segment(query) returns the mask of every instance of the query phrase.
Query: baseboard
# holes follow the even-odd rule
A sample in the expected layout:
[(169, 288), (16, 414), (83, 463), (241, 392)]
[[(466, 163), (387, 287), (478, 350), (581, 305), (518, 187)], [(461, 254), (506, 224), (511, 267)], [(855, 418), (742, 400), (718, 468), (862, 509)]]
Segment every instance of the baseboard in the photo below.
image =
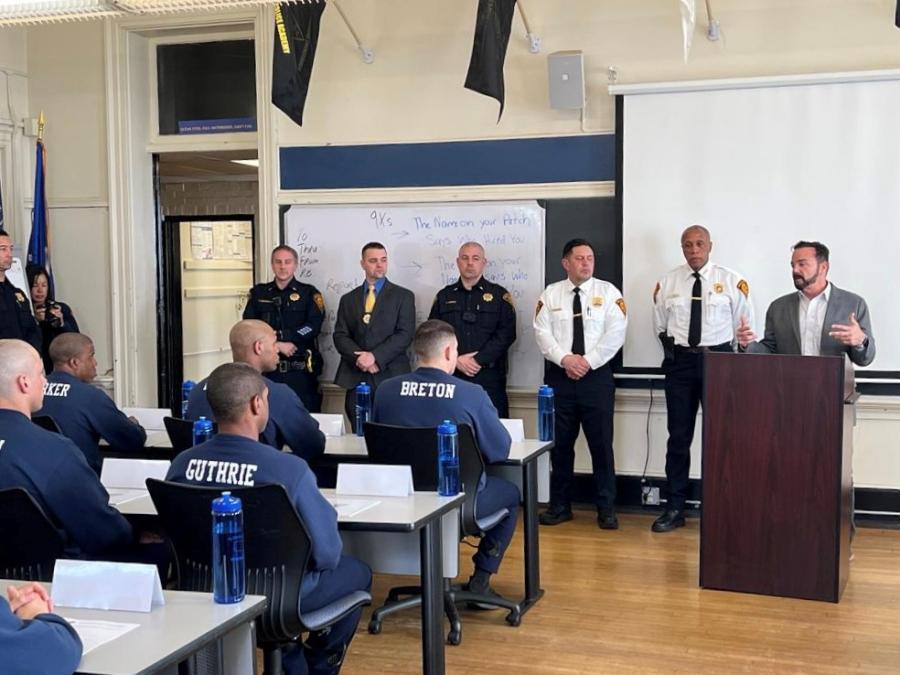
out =
[[(639, 476), (617, 476), (617, 508), (634, 512), (659, 513), (664, 508), (667, 497), (666, 482), (663, 478), (647, 477), (643, 483)], [(856, 520), (859, 525), (881, 527), (900, 526), (900, 490), (864, 488), (856, 488), (855, 495)], [(594, 503), (593, 494), (593, 480), (590, 474), (578, 473), (575, 477), (573, 502), (585, 508), (592, 508)], [(701, 498), (701, 480), (692, 479), (689, 484), (686, 508), (689, 512), (699, 510)], [(642, 503), (642, 490), (644, 486), (660, 488), (661, 505), (647, 506)]]

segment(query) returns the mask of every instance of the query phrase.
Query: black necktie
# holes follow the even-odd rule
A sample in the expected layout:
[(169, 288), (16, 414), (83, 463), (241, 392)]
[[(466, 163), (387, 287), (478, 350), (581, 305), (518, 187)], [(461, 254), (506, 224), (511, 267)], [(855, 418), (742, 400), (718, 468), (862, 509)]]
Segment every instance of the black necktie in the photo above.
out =
[(701, 341), (702, 309), (702, 293), (701, 278), (699, 272), (692, 272), (695, 279), (692, 290), (691, 297), (691, 308), (688, 339), (688, 343), (690, 347), (698, 347)]
[(578, 286), (574, 288), (573, 311), (573, 331), (572, 354), (583, 355), (585, 352), (583, 319), (582, 312), (582, 307), (580, 297), (581, 290)]

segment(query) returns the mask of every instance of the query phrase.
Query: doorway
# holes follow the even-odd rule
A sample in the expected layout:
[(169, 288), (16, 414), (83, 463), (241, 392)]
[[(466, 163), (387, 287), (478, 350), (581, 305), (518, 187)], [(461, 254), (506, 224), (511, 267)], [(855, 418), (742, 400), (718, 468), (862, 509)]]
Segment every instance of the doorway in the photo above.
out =
[(256, 154), (245, 152), (166, 153), (158, 156), (158, 181), (160, 272), (158, 276), (158, 394), (161, 407), (171, 408), (176, 416), (180, 416), (181, 387), (184, 380), (200, 381), (217, 366), (231, 360), (228, 335), (231, 328), (240, 318), (254, 278), (253, 260), (258, 196), (257, 169), (253, 162)]

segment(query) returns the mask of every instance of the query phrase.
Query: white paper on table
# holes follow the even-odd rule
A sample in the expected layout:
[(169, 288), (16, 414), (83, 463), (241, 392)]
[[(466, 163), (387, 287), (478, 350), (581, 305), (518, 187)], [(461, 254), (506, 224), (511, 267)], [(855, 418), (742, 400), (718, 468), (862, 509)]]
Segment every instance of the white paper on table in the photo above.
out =
[(52, 600), (56, 606), (94, 609), (149, 612), (153, 605), (165, 605), (157, 566), (145, 564), (73, 560), (59, 559), (55, 565), (51, 593)]
[(167, 460), (154, 460), (119, 458), (106, 458), (103, 463), (100, 479), (101, 483), (107, 490), (124, 488), (146, 490), (146, 478), (154, 478), (160, 480), (164, 480), (168, 472), (171, 462)]
[(328, 437), (336, 437), (344, 435), (344, 416), (340, 414), (311, 413), (311, 415), (317, 422), (322, 433)]
[(122, 409), (123, 413), (129, 417), (134, 417), (145, 430), (150, 431), (158, 431), (165, 430), (164, 418), (172, 415), (171, 410), (163, 408), (126, 407)]
[(365, 495), (389, 497), (404, 497), (410, 495), (414, 492), (411, 468), (409, 465), (338, 464), (335, 494), (340, 495)]
[(352, 517), (368, 509), (378, 505), (381, 502), (377, 500), (370, 500), (347, 498), (332, 498), (328, 500), (335, 509), (339, 517), (346, 518)]
[(141, 498), (149, 494), (147, 490), (120, 488), (122, 489), (108, 488), (110, 506), (118, 507), (124, 504)]
[(522, 419), (515, 419), (501, 418), (500, 420), (504, 427), (505, 427), (511, 438), (512, 442), (521, 442), (525, 440), (524, 429), (524, 424)]
[(75, 619), (67, 617), (63, 617), (75, 630), (82, 642), (83, 648), (83, 654), (87, 654), (94, 649), (123, 635), (139, 627), (139, 624), (131, 623), (125, 623), (97, 620)]

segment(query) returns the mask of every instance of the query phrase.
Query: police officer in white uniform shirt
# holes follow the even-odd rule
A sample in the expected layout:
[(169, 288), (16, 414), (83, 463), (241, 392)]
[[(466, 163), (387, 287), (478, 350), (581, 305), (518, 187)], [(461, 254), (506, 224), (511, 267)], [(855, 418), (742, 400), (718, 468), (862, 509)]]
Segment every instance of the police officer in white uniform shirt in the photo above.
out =
[(535, 310), (534, 328), (538, 345), (547, 362), (545, 382), (554, 389), (556, 424), (555, 446), (551, 451), (551, 499), (549, 508), (539, 517), (542, 525), (554, 525), (572, 519), (571, 503), (574, 474), (574, 445), (581, 425), (584, 430), (591, 456), (599, 527), (603, 529), (618, 529), (615, 511), (615, 472), (613, 450), (613, 415), (615, 387), (609, 362), (623, 345), (627, 326), (626, 305), (619, 290), (611, 283), (594, 278), (594, 249), (587, 240), (575, 239), (567, 242), (563, 250), (562, 265), (569, 278), (549, 285), (542, 294)]
[(743, 325), (753, 325), (753, 311), (747, 281), (738, 273), (709, 261), (712, 244), (709, 231), (701, 225), (692, 225), (682, 232), (681, 246), (686, 262), (668, 273), (657, 284), (653, 294), (654, 308), (654, 329), (662, 344), (664, 355), (662, 369), (664, 373), (669, 435), (666, 456), (666, 471), (668, 490), (666, 510), (652, 525), (653, 532), (667, 532), (685, 525), (684, 510), (686, 493), (689, 485), (690, 451), (703, 384), (703, 353), (709, 351), (734, 351), (736, 331)]

